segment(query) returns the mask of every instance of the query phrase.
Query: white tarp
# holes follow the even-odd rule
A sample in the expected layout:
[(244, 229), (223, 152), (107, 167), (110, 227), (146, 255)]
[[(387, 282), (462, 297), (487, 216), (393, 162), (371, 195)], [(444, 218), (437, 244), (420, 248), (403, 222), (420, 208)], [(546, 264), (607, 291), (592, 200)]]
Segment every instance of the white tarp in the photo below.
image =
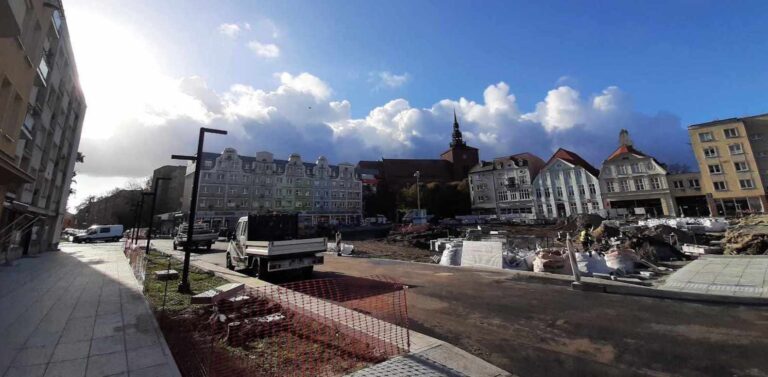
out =
[(456, 266), (460, 265), (461, 261), (462, 249), (461, 242), (455, 242), (451, 243), (445, 243), (443, 252), (442, 256), (439, 262), (440, 265), (452, 266)]
[(502, 242), (494, 241), (464, 241), (463, 243), (461, 255), (461, 266), (466, 266), (470, 267), (474, 266), (489, 267), (501, 269), (503, 268), (503, 246)]

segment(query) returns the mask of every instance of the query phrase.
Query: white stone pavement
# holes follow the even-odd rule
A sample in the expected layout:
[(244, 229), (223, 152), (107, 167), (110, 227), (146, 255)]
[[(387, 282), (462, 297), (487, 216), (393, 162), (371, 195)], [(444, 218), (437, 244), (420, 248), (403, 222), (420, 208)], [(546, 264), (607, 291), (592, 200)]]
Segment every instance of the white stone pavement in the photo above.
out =
[(180, 376), (178, 370), (121, 249), (122, 243), (89, 245), (62, 245), (63, 251), (43, 253), (34, 258), (23, 258), (14, 262), (12, 266), (0, 266), (0, 373), (1, 377), (84, 376)]
[(768, 256), (703, 256), (687, 265), (670, 276), (660, 288), (664, 290), (732, 296), (736, 296), (760, 298), (768, 298)]

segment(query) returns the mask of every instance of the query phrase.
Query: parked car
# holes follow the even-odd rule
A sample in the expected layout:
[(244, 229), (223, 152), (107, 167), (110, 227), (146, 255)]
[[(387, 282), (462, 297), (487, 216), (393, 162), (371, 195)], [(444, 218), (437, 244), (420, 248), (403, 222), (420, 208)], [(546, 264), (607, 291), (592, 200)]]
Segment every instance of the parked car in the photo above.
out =
[(87, 243), (99, 241), (106, 242), (117, 242), (123, 237), (123, 225), (118, 224), (116, 225), (93, 225), (86, 230), (85, 233), (73, 236), (72, 242), (77, 243)]

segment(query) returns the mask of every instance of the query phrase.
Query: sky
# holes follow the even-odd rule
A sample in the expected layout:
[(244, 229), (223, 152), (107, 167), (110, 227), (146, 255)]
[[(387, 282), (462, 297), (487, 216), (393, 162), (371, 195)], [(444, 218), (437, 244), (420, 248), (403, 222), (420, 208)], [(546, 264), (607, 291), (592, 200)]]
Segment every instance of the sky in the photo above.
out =
[(85, 154), (68, 207), (72, 210), (85, 198), (149, 176), (154, 168), (173, 163), (170, 154), (194, 154), (199, 126), (227, 129), (228, 136), (208, 136), (205, 151), (218, 152), (230, 145), (246, 156), (266, 149), (281, 159), (296, 151), (308, 162), (324, 154), (333, 163), (385, 158), (436, 158), (448, 147), (454, 110), (468, 144), (478, 148), (483, 159), (532, 151), (545, 160), (559, 147), (570, 149), (597, 166), (617, 147), (619, 129), (628, 129), (636, 147), (664, 162), (696, 166), (685, 127), (701, 122), (768, 112), (768, 41), (761, 15), (768, 11), (766, 1), (536, 1), (298, 1), (64, 0), (65, 13), (87, 106), (80, 151)]

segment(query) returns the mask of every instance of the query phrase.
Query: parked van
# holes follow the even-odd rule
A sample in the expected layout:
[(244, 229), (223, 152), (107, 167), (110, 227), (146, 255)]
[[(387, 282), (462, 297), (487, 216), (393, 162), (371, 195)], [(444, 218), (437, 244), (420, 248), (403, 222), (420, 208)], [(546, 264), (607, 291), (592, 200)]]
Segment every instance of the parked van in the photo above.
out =
[(93, 225), (87, 229), (85, 233), (74, 236), (72, 240), (75, 243), (88, 243), (97, 241), (108, 242), (118, 242), (123, 236), (123, 225)]

